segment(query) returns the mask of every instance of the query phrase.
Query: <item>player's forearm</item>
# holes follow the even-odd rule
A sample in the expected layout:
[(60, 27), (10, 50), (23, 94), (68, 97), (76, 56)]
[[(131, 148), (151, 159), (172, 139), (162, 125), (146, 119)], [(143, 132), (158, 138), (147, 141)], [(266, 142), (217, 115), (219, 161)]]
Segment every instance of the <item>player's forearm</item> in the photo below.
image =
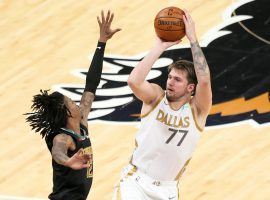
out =
[(156, 46), (158, 47), (155, 47), (144, 57), (142, 61), (139, 62), (137, 66), (133, 69), (128, 79), (128, 82), (129, 84), (138, 85), (144, 82), (145, 81), (147, 76), (156, 60), (158, 59), (165, 49), (161, 48), (163, 47)]
[(198, 81), (198, 82), (202, 82), (202, 81), (206, 82), (210, 82), (210, 71), (207, 62), (200, 46), (197, 40), (194, 40), (190, 42), (194, 65), (195, 70)]
[(97, 88), (99, 84), (101, 77), (103, 65), (103, 61), (105, 49), (106, 43), (102, 42), (99, 41), (94, 55), (89, 69), (87, 74), (86, 81), (85, 91), (88, 91), (94, 94), (95, 94)]

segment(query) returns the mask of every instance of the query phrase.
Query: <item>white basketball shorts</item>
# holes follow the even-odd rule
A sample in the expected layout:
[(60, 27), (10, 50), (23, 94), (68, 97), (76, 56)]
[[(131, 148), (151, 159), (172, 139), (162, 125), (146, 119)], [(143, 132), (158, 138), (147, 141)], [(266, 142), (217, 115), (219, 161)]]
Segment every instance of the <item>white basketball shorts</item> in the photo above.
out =
[(139, 171), (136, 167), (132, 165), (128, 165), (128, 166), (124, 168), (122, 172), (121, 177), (120, 183), (116, 185), (114, 191), (113, 200), (179, 200), (178, 185), (177, 187), (178, 181), (162, 181), (156, 180)]

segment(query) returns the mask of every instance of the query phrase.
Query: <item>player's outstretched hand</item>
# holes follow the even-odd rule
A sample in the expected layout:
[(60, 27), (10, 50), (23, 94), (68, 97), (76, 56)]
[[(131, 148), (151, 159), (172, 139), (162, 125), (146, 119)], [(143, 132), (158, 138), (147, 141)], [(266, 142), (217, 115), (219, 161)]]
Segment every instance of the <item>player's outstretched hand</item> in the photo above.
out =
[(65, 166), (69, 167), (75, 170), (77, 170), (89, 167), (90, 163), (90, 162), (92, 159), (91, 155), (89, 154), (84, 153), (83, 150), (84, 149), (81, 149), (77, 152), (71, 157), (66, 161)]
[(110, 12), (110, 9), (107, 13), (107, 14), (105, 18), (103, 10), (101, 13), (101, 17), (97, 16), (97, 20), (100, 28), (100, 36), (99, 41), (102, 42), (107, 42), (107, 40), (111, 38), (115, 33), (121, 30), (120, 28), (113, 29), (111, 28), (111, 24), (113, 20), (114, 16), (114, 14)]

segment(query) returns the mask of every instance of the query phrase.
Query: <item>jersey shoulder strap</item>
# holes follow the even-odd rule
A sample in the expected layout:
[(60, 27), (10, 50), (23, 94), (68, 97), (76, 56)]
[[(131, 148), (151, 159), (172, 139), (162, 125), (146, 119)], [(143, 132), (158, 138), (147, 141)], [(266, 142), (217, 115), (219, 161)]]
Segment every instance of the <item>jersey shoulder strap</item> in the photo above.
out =
[(70, 136), (78, 141), (82, 141), (86, 139), (87, 137), (88, 139), (88, 135), (84, 132), (86, 132), (84, 129), (80, 128), (82, 130), (83, 134), (83, 135), (77, 133), (70, 129), (62, 127), (61, 129), (65, 134), (70, 135)]

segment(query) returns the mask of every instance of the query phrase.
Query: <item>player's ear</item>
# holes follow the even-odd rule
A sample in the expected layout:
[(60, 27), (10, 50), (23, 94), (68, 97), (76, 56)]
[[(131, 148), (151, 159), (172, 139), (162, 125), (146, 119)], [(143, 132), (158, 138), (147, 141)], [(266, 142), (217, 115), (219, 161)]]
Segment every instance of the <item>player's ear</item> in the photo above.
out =
[(188, 84), (188, 87), (187, 88), (190, 93), (192, 93), (195, 89), (195, 84), (191, 83), (193, 84)]

